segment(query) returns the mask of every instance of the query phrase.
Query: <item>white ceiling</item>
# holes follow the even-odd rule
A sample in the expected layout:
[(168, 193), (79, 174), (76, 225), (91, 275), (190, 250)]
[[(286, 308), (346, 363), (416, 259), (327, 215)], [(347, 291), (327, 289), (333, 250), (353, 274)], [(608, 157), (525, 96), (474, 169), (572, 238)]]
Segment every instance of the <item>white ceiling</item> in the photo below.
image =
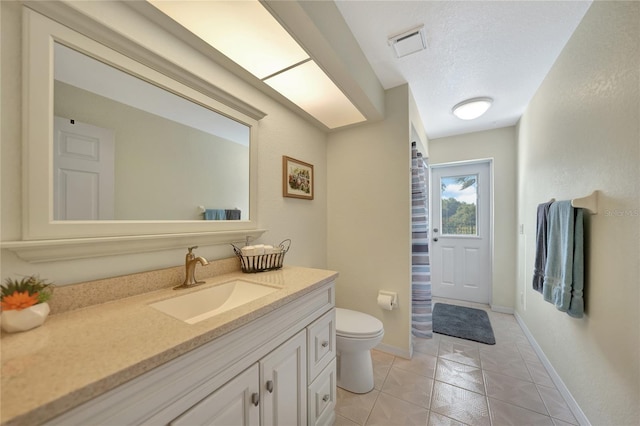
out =
[[(375, 1), (337, 0), (336, 4), (385, 90), (408, 82), (417, 105), (429, 139), (514, 125), (523, 113), (526, 107), (592, 2), (577, 0), (569, 1)], [(423, 24), (425, 28), (428, 46), (426, 50), (397, 59), (387, 41), (389, 37)], [(465, 99), (486, 96), (493, 98), (494, 104), (483, 117), (470, 121), (459, 120), (451, 112), (451, 107)]]

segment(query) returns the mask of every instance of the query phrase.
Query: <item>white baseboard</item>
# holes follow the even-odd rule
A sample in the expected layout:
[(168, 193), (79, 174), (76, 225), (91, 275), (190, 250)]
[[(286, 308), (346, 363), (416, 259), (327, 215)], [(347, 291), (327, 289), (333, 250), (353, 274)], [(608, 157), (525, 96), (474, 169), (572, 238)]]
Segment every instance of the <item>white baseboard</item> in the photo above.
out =
[(578, 422), (582, 426), (592, 426), (588, 419), (575, 400), (557, 372), (555, 370), (552, 365), (535, 339), (528, 329), (522, 318), (515, 311), (514, 315), (517, 321), (530, 343), (536, 353), (549, 374), (549, 375), (556, 387), (563, 397), (569, 408)]
[(515, 312), (513, 308), (496, 305), (491, 304), (490, 306), (491, 310), (495, 312), (509, 314), (513, 315), (514, 313)]
[(404, 350), (397, 347), (381, 343), (375, 347), (375, 349), (392, 355), (401, 357), (407, 359), (411, 359), (411, 351)]

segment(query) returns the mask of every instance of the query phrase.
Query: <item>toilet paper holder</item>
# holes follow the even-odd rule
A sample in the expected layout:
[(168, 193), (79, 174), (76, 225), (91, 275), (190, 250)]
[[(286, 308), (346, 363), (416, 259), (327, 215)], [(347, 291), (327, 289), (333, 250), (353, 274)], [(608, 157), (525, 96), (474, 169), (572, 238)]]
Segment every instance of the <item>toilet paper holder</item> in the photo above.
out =
[[(398, 304), (397, 299), (397, 292), (385, 291), (380, 290), (378, 293), (378, 301), (379, 306), (383, 307), (383, 309), (393, 309), (398, 306), (396, 305)], [(382, 298), (385, 302), (390, 298), (390, 306), (386, 305), (384, 306), (380, 304)]]

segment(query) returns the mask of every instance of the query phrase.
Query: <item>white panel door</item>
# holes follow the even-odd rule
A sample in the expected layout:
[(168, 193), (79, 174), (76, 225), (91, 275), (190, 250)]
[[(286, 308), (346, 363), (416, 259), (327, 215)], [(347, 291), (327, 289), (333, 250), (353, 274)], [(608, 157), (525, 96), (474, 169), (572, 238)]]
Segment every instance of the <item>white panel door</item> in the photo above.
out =
[(306, 342), (306, 331), (301, 331), (260, 361), (260, 366), (262, 393), (262, 426), (293, 425), (304, 425), (307, 421), (307, 365)]
[(432, 296), (489, 304), (491, 297), (492, 270), (491, 247), (492, 233), (491, 222), (492, 208), (490, 162), (484, 161), (455, 165), (432, 165), (431, 202), (432, 243), (430, 248), (432, 289)]
[(221, 425), (248, 426), (258, 426), (260, 422), (258, 377), (259, 379), (259, 364), (255, 364), (243, 372), (170, 423), (171, 426)]
[(114, 219), (114, 131), (56, 116), (54, 122), (54, 220), (105, 220)]

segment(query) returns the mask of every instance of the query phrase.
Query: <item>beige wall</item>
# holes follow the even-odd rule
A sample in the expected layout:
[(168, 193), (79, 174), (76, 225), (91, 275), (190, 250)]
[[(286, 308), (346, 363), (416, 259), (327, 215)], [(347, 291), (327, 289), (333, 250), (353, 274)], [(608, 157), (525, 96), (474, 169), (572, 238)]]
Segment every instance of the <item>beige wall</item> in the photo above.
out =
[(516, 200), (517, 180), (516, 167), (517, 149), (516, 132), (514, 127), (499, 129), (443, 138), (434, 139), (429, 141), (429, 165), (444, 163), (480, 159), (493, 159), (493, 196), (494, 200), (493, 213), (494, 218), (493, 225), (494, 230), (493, 253), (492, 291), (492, 305), (494, 309), (508, 311), (514, 309), (516, 261), (515, 255), (517, 238), (516, 211)]
[[(285, 260), (285, 264), (322, 268), (326, 266), (326, 164), (326, 133), (320, 130), (202, 55), (149, 22), (138, 17), (124, 6), (106, 2), (77, 2), (73, 4), (96, 17), (107, 25), (115, 27), (134, 40), (267, 113), (266, 117), (259, 122), (258, 199), (259, 227), (269, 230), (260, 240), (266, 243), (279, 242), (286, 238), (292, 238), (292, 246)], [(21, 5), (12, 1), (1, 1), (2, 105), (1, 148), (1, 240), (17, 240), (21, 235), (21, 28)], [(59, 285), (183, 264), (185, 250), (178, 249), (156, 252), (59, 262), (32, 264), (22, 261), (10, 250), (1, 250), (1, 278), (37, 273)], [(287, 155), (315, 165), (315, 200), (283, 199), (282, 194), (282, 155)], [(230, 245), (199, 247), (198, 254), (213, 259), (234, 256)]]
[[(328, 171), (328, 268), (340, 271), (336, 292), (336, 306), (357, 310), (379, 318), (385, 326), (384, 344), (388, 350), (407, 356), (410, 350), (411, 278), (411, 209), (411, 164), (409, 107), (410, 95), (407, 84), (387, 91), (385, 104), (386, 116), (384, 120), (335, 133), (329, 136), (327, 155)], [(379, 290), (397, 291), (399, 296), (399, 307), (391, 311), (382, 310), (377, 304), (377, 294)]]
[[(640, 285), (639, 281), (640, 177), (640, 79), (640, 2), (603, 2), (595, 1), (534, 97), (519, 124), (518, 221), (524, 225), (525, 234), (521, 235), (518, 252), (519, 270), (518, 291), (524, 293), (524, 303), (517, 301), (517, 313), (522, 319), (591, 423), (595, 425), (637, 425), (640, 418)], [(598, 214), (586, 219), (585, 261), (586, 275), (585, 292), (586, 314), (583, 319), (574, 319), (558, 311), (531, 288), (537, 204), (553, 198), (560, 200), (587, 195), (595, 189), (601, 192)]]

